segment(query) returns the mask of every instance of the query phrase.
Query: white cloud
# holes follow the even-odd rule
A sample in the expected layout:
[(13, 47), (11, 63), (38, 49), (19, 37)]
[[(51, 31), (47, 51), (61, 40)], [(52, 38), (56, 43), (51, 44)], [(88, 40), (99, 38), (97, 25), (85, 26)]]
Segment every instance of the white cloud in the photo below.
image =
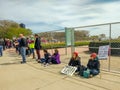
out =
[(66, 27), (71, 27), (87, 25), (94, 24), (110, 22), (120, 21), (120, 17), (119, 19), (120, 14), (119, 10), (120, 6), (120, 2), (113, 2), (103, 3), (105, 2), (94, 4), (96, 3), (92, 2), (94, 0), (1, 0), (0, 7), (0, 19), (8, 19), (16, 21), (20, 23), (20, 22), (24, 23), (30, 28), (34, 31), (32, 32), (39, 32), (44, 30), (48, 31), (49, 30), (53, 30), (60, 29)]

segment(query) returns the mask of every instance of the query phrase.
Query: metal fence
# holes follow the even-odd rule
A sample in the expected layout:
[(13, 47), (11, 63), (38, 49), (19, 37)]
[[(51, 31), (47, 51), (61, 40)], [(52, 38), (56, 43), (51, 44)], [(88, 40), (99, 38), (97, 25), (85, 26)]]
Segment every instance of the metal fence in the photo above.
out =
[(90, 54), (90, 53), (94, 52), (98, 53), (98, 50), (99, 46), (104, 45), (109, 45), (110, 47), (110, 55), (107, 60), (101, 61), (103, 62), (101, 66), (102, 68), (102, 69), (113, 72), (120, 72), (120, 65), (119, 67), (120, 61), (120, 29), (119, 25), (120, 27), (120, 22), (116, 22), (114, 23), (108, 23), (104, 24), (92, 25), (88, 26), (76, 27), (74, 29), (76, 33), (75, 34), (75, 36), (77, 36), (78, 32), (84, 32), (82, 33), (84, 34), (80, 36), (82, 37), (77, 37), (75, 39), (76, 43), (78, 41), (82, 41), (80, 42), (86, 41), (90, 42), (90, 44), (85, 46), (83, 46), (75, 47), (76, 51), (78, 50), (79, 51), (82, 58), (82, 63), (85, 64), (86, 64), (88, 60), (87, 60)]
[[(111, 23), (101, 24), (93, 25), (77, 27), (70, 27), (74, 29), (74, 34), (75, 38), (74, 43), (75, 41), (74, 50), (80, 53), (78, 54), (80, 55), (82, 64), (86, 65), (87, 63), (91, 53), (94, 52), (98, 53), (98, 50), (99, 46), (104, 45), (109, 45), (110, 47), (110, 55), (107, 60), (102, 61), (103, 63), (101, 65), (102, 69), (109, 71), (114, 72), (120, 73), (120, 65), (119, 67), (120, 61), (120, 22), (113, 22), (115, 23)], [(71, 51), (72, 53), (70, 46), (66, 46), (65, 44), (66, 38), (65, 39), (66, 34), (65, 33), (65, 29), (62, 30), (57, 30), (46, 32), (44, 32), (40, 33), (41, 39), (43, 43), (49, 50), (52, 54), (54, 51), (52, 50), (56, 48), (60, 50), (60, 54), (64, 55), (68, 54), (67, 55), (65, 59), (69, 59), (62, 62), (68, 63), (70, 56), (71, 58)], [(47, 47), (48, 46), (50, 47)]]

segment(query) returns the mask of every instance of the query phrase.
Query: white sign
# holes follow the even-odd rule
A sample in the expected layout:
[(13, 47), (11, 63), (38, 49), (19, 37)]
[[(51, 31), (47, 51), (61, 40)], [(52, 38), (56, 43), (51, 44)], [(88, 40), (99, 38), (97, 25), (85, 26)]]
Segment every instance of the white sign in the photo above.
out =
[(98, 58), (101, 60), (107, 59), (108, 58), (109, 50), (109, 45), (105, 45), (107, 46), (101, 46), (99, 47)]
[(68, 75), (71, 75), (72, 76), (75, 72), (77, 69), (77, 67), (69, 66), (65, 66), (61, 71), (61, 73)]

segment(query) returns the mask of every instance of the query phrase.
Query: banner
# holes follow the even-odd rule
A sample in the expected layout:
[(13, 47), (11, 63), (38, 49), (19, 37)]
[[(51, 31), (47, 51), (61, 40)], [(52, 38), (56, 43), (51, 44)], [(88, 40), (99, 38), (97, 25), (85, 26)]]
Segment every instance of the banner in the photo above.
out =
[(77, 69), (77, 67), (69, 66), (65, 66), (61, 71), (61, 73), (72, 76), (75, 72)]
[(109, 50), (109, 45), (105, 45), (107, 46), (100, 46), (99, 48), (98, 57), (100, 60), (104, 60), (108, 58)]

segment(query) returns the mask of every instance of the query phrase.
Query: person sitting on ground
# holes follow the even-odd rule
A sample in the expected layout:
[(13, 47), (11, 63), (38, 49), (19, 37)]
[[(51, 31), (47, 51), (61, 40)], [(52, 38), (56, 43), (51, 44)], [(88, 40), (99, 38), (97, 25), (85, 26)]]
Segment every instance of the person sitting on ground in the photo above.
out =
[(60, 64), (61, 63), (60, 59), (60, 55), (58, 50), (57, 49), (53, 50), (56, 52), (51, 56), (51, 58), (50, 62), (53, 64)]
[(80, 70), (81, 63), (80, 59), (82, 58), (79, 57), (77, 52), (74, 52), (68, 64), (69, 66), (73, 66), (77, 67), (76, 73), (77, 72)]
[(100, 62), (99, 61), (96, 53), (92, 53), (90, 56), (90, 58), (87, 65), (87, 69), (91, 70), (90, 71), (90, 75), (93, 76), (98, 75), (100, 72)]
[(49, 65), (50, 60), (51, 56), (49, 52), (45, 49), (43, 50), (44, 54), (44, 58), (41, 58), (41, 63), (44, 63), (44, 65)]

